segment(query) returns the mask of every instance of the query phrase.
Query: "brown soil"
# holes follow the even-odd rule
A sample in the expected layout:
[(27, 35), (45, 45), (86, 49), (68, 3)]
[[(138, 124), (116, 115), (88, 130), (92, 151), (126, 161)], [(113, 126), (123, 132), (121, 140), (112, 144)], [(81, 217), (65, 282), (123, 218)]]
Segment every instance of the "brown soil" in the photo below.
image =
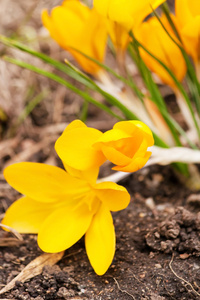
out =
[[(115, 258), (110, 268), (104, 276), (97, 276), (90, 265), (85, 251), (83, 238), (66, 252), (64, 256), (54, 267), (45, 267), (41, 275), (36, 276), (24, 283), (18, 281), (13, 289), (0, 296), (0, 299), (42, 300), (47, 299), (77, 299), (116, 300), (120, 299), (151, 300), (178, 299), (183, 300), (200, 299), (200, 264), (199, 260), (200, 250), (200, 193), (189, 191), (178, 179), (171, 167), (152, 166), (139, 171), (121, 182), (129, 191), (132, 197), (131, 202), (127, 209), (113, 214), (116, 231), (117, 241)], [(0, 124), (0, 165), (2, 169), (13, 162), (22, 161), (36, 161), (56, 165), (60, 164), (53, 147), (54, 143), (69, 122), (76, 118), (80, 117), (83, 104), (81, 99), (55, 83), (2, 61), (0, 67), (0, 98), (0, 108), (6, 113), (6, 118)], [(42, 26), (40, 20), (39, 13), (42, 7), (49, 7), (48, 1), (40, 1), (34, 6), (35, 1), (28, 1), (2, 0), (0, 14), (0, 18), (4, 34), (11, 35), (15, 32), (21, 36), (25, 35), (27, 29), (29, 34), (31, 26), (39, 36), (32, 45), (35, 49), (46, 51), (53, 57), (62, 60), (66, 55), (54, 42), (41, 39)], [(19, 241), (11, 234), (0, 229), (0, 289), (9, 282), (30, 262), (42, 253), (37, 245), (36, 236), (32, 235), (23, 235), (23, 242)], [(93, 106), (89, 106), (86, 124), (104, 131), (111, 128), (116, 121)], [(8, 207), (19, 195), (4, 181), (3, 174), (0, 174), (0, 218)], [(42, 101), (23, 122), (19, 123), (18, 118), (27, 103), (45, 89), (49, 91), (44, 96)], [(0, 44), (0, 51), (43, 67), (41, 63), (21, 53), (7, 49)], [(102, 169), (102, 175), (107, 175), (108, 169)], [(28, 13), (32, 18), (24, 20)], [(51, 5), (59, 3), (59, 1), (52, 1)]]

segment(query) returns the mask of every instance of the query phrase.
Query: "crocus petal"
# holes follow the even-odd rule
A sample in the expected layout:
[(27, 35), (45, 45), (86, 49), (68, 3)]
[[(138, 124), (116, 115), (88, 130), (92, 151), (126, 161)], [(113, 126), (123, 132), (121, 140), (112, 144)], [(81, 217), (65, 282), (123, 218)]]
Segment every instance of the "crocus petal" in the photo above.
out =
[(126, 2), (123, 1), (125, 0), (94, 0), (93, 3), (94, 7), (96, 8), (98, 12), (106, 17), (110, 18), (113, 21), (115, 21), (121, 24), (129, 30), (134, 26), (135, 26), (141, 22), (146, 16), (152, 12), (152, 6), (154, 10), (155, 9), (161, 4), (166, 1), (164, 0), (146, 0), (140, 1), (126, 0)]
[(120, 24), (115, 22), (115, 21), (108, 20), (107, 25), (108, 23), (108, 31), (113, 44), (117, 52), (122, 53), (124, 53), (127, 47), (129, 42), (131, 39), (129, 34), (125, 27)]
[[(165, 31), (161, 25), (156, 17), (152, 17), (141, 24), (134, 32), (137, 39), (140, 43), (144, 45), (147, 50), (148, 50), (166, 65), (173, 73), (179, 81), (182, 81), (186, 73), (186, 66), (185, 61), (181, 52), (179, 48), (171, 39)], [(144, 49), (140, 48), (140, 53), (142, 58), (149, 69), (157, 74), (163, 83), (170, 85), (173, 89), (175, 84), (173, 80), (166, 70), (153, 58), (147, 53)], [(177, 39), (165, 15), (164, 14), (159, 18), (166, 29), (175, 40)], [(171, 13), (171, 17), (176, 26), (177, 21)]]
[(139, 129), (139, 132), (144, 133), (146, 133), (146, 138), (148, 141), (148, 146), (152, 146), (154, 143), (154, 141), (152, 133), (149, 127), (144, 123), (140, 121), (136, 120), (132, 120), (128, 121), (123, 121), (116, 123), (113, 127), (113, 129), (118, 129), (123, 131), (127, 134), (131, 136), (135, 136), (134, 135)]
[(68, 124), (63, 133), (65, 133), (73, 129), (80, 128), (87, 128), (87, 127), (82, 121), (77, 119), (78, 120), (75, 120)]
[(97, 0), (93, 0), (93, 4), (94, 6), (100, 14), (106, 17), (108, 16), (108, 12), (110, 7), (110, 1), (106, 0), (101, 0), (103, 1)]
[(81, 171), (70, 167), (64, 163), (63, 163), (66, 170), (70, 175), (74, 177), (79, 178), (88, 182), (92, 184), (93, 183), (95, 183), (98, 177), (99, 172), (99, 168), (92, 168), (85, 171)]
[(128, 192), (124, 187), (117, 184), (113, 182), (103, 182), (95, 185), (95, 192), (96, 196), (100, 199), (109, 210), (114, 211), (118, 211), (126, 208), (128, 205), (130, 201), (130, 196)]
[(140, 157), (136, 157), (136, 158), (132, 160), (130, 164), (126, 166), (116, 166), (112, 168), (113, 170), (125, 172), (135, 172), (142, 168), (146, 164), (152, 153), (148, 151), (147, 151), (145, 155)]
[(198, 67), (200, 59), (200, 4), (198, 0), (176, 0), (175, 3), (175, 10), (176, 14), (177, 24), (176, 26), (178, 30), (182, 40), (184, 46), (186, 51), (192, 58), (198, 70)]
[(195, 17), (199, 15), (200, 15), (200, 7), (199, 3), (200, 5), (199, 1), (195, 0), (187, 0), (188, 6), (189, 6), (189, 10), (190, 10), (193, 17)]
[[(94, 147), (98, 148), (97, 146), (100, 142), (107, 143), (111, 141), (118, 141), (118, 140), (131, 137), (131, 134), (124, 132), (124, 131), (117, 128), (116, 129), (116, 130), (111, 129), (111, 130), (106, 131), (105, 133), (100, 136), (96, 143), (94, 143)], [(116, 124), (123, 122), (123, 121), (119, 122)], [(129, 121), (124, 121), (127, 122)]]
[(84, 235), (88, 228), (91, 222), (94, 211), (89, 209), (86, 204), (82, 204), (75, 209), (70, 209), (67, 207), (63, 207), (56, 210), (48, 217), (46, 218), (39, 231), (38, 236), (38, 244), (41, 249), (46, 252), (53, 253), (59, 252), (69, 248), (74, 244)]
[(64, 131), (60, 138), (56, 141), (55, 148), (57, 153), (63, 162), (70, 167), (83, 171), (84, 170), (91, 169), (95, 167), (99, 167), (105, 160), (104, 156), (100, 151), (96, 151), (92, 146), (94, 143), (103, 133), (96, 129), (85, 127), (78, 128), (72, 129), (68, 131)]
[(4, 171), (4, 175), (8, 183), (18, 191), (23, 194), (37, 201), (44, 202), (66, 201), (71, 199), (72, 195), (79, 193), (85, 192), (89, 189), (85, 181), (74, 178), (65, 171), (60, 168), (54, 166), (37, 163), (24, 162), (14, 164), (8, 167)]
[[(80, 36), (81, 31), (84, 23), (87, 19), (89, 15), (90, 9), (79, 1), (70, 0), (72, 1), (66, 1), (60, 6), (53, 8), (49, 17), (47, 11), (43, 11), (42, 16), (42, 20), (44, 25), (49, 31), (52, 38), (55, 39), (58, 44), (62, 47), (67, 50), (71, 47), (77, 47), (77, 41)], [(74, 23), (77, 26), (73, 26)], [(67, 32), (66, 30), (67, 27)]]
[(111, 214), (107, 208), (102, 204), (98, 211), (94, 217), (90, 226), (86, 233), (85, 237), (85, 241), (86, 251), (90, 262), (95, 272), (99, 275), (103, 275), (107, 270), (112, 262), (114, 256), (115, 250), (115, 232), (112, 218)]
[(122, 153), (119, 152), (119, 151), (112, 147), (110, 147), (106, 145), (102, 145), (101, 149), (106, 158), (114, 164), (119, 164), (120, 161), (120, 165), (125, 165), (130, 163), (132, 159), (126, 156)]
[[(189, 8), (191, 7), (188, 4), (188, 0), (176, 0), (175, 3), (175, 8), (176, 16), (179, 21), (180, 26), (182, 27), (187, 23), (192, 21), (193, 17), (191, 12)], [(194, 0), (197, 2), (199, 1)], [(190, 2), (191, 4), (191, 1)]]
[(186, 24), (182, 30), (182, 36), (185, 48), (188, 54), (192, 57), (195, 64), (198, 64), (200, 60), (200, 14), (199, 16), (193, 19), (190, 23)]
[(34, 234), (38, 232), (41, 226), (44, 221), (48, 216), (53, 211), (54, 207), (48, 203), (40, 203), (31, 199), (32, 198), (26, 197), (22, 197), (13, 203), (8, 209), (5, 214), (5, 216), (1, 222), (3, 224), (9, 226), (14, 229), (21, 233), (30, 233)]
[(123, 166), (123, 165), (116, 166), (112, 168), (113, 170), (127, 172), (133, 172), (137, 171), (143, 167), (145, 165), (152, 153), (148, 151), (147, 152), (148, 144), (146, 140), (144, 140), (140, 145), (140, 146), (135, 154), (129, 164)]
[[(82, 33), (79, 39), (76, 49), (79, 50), (88, 56), (97, 60), (103, 63), (105, 55), (106, 46), (107, 38), (107, 31), (105, 19), (100, 16), (95, 9), (91, 9), (88, 20), (84, 24), (82, 29)], [(80, 53), (74, 51), (74, 56), (85, 71), (89, 73), (94, 75), (101, 71), (101, 66), (100, 66), (91, 60), (87, 58)], [(81, 44), (81, 49), (80, 47)]]

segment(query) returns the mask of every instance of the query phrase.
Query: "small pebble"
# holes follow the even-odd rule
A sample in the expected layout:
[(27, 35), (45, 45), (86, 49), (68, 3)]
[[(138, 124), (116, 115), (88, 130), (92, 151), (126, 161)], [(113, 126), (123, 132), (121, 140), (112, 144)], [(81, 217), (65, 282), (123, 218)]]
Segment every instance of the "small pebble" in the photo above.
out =
[(155, 268), (159, 269), (163, 269), (162, 268), (161, 264), (155, 264)]

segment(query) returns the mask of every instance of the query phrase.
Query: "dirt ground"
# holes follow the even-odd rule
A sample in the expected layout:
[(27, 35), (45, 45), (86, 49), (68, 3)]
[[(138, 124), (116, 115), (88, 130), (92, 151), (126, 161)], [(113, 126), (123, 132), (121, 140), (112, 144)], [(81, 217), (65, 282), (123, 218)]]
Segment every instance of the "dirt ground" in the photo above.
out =
[[(127, 209), (113, 214), (117, 240), (115, 257), (111, 266), (104, 276), (97, 276), (90, 265), (85, 250), (83, 239), (66, 251), (63, 257), (56, 265), (44, 267), (42, 273), (25, 282), (17, 281), (13, 289), (6, 293), (0, 295), (0, 299), (38, 300), (55, 299), (127, 300), (131, 299), (140, 300), (154, 300), (177, 299), (184, 300), (200, 299), (200, 192), (188, 190), (176, 175), (172, 167), (153, 166), (144, 168), (136, 173), (119, 182), (127, 188), (131, 195), (131, 202)], [(33, 161), (62, 166), (54, 150), (54, 143), (66, 126), (68, 122), (81, 117), (83, 109), (83, 100), (52, 81), (4, 62), (0, 59), (0, 107), (5, 115), (0, 124), (0, 167), (2, 171), (9, 164), (20, 161)], [(0, 17), (1, 33), (10, 36), (14, 36), (19, 40), (28, 40), (29, 45), (60, 60), (66, 57), (66, 53), (47, 37), (40, 21), (40, 12), (43, 7), (51, 7), (61, 1), (29, 1), (1, 0)], [(23, 241), (18, 240), (15, 236), (0, 229), (0, 290), (16, 276), (34, 259), (41, 255), (42, 251), (38, 248), (35, 235), (23, 235)], [(86, 122), (88, 126), (94, 127), (103, 131), (111, 128), (116, 120), (106, 114), (90, 104)], [(20, 196), (5, 182), (1, 171), (0, 176), (0, 219), (12, 202)], [(8, 54), (42, 67), (41, 62), (29, 56), (14, 50), (7, 49), (0, 43), (0, 54)], [(28, 116), (24, 119), (24, 107), (32, 100), (37, 99), (38, 94), (42, 98)], [(102, 175), (108, 175), (106, 166), (102, 171)]]

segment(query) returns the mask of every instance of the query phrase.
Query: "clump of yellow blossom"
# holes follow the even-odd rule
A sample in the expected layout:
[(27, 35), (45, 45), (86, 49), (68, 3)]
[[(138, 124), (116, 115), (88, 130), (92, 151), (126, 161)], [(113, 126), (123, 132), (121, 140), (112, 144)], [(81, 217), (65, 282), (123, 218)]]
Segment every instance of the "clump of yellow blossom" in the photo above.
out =
[(107, 37), (106, 21), (99, 15), (95, 9), (91, 9), (79, 1), (77, 0), (64, 0), (61, 6), (54, 7), (49, 15), (45, 9), (42, 14), (42, 20), (44, 25), (49, 31), (51, 36), (61, 47), (70, 52), (80, 65), (85, 72), (95, 75), (101, 70), (100, 66), (83, 55), (81, 52), (92, 58), (96, 59), (100, 62), (103, 62), (105, 53)]
[(146, 125), (138, 121), (126, 121), (117, 123), (112, 130), (105, 133), (88, 127), (79, 120), (74, 120), (66, 129), (56, 144), (56, 148), (66, 167), (66, 171), (55, 166), (38, 163), (25, 162), (13, 164), (4, 170), (4, 175), (8, 183), (24, 196), (12, 204), (6, 212), (2, 224), (9, 226), (21, 233), (33, 233), (38, 234), (38, 245), (43, 251), (51, 253), (59, 252), (69, 248), (85, 235), (85, 246), (88, 257), (93, 268), (98, 275), (103, 275), (107, 270), (112, 262), (115, 251), (115, 232), (111, 212), (125, 209), (129, 204), (130, 196), (125, 188), (113, 182), (96, 182), (100, 165), (107, 159), (113, 158), (118, 165), (116, 169), (121, 169), (125, 171), (136, 170), (142, 167), (146, 162), (149, 156), (146, 148), (152, 145), (153, 141), (151, 132)]

